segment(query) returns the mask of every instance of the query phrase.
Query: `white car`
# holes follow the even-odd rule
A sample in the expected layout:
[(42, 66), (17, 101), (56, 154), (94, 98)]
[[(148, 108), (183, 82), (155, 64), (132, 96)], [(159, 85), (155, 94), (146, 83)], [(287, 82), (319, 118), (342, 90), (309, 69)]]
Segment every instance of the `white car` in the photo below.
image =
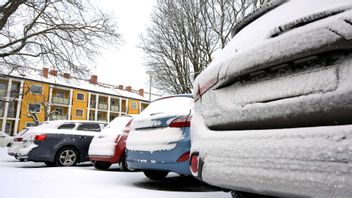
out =
[(233, 30), (234, 37), (207, 68), (194, 81), (195, 110), (191, 128), (191, 169), (194, 176), (207, 183), (232, 191), (233, 197), (258, 197), (265, 195), (283, 197), (352, 198), (352, 38), (352, 0), (279, 0), (266, 4), (239, 23)]
[(89, 147), (89, 152), (88, 150), (89, 157), (93, 164), (95, 168), (100, 169), (108, 169), (112, 164), (116, 163), (120, 163), (120, 169), (124, 171), (128, 170), (126, 163), (125, 150), (126, 144), (126, 140), (129, 134), (125, 132), (125, 127), (131, 123), (132, 117), (124, 116), (120, 116), (122, 117), (117, 117), (108, 124), (100, 133), (95, 135)]
[(0, 131), (0, 147), (5, 147), (10, 143), (12, 138), (10, 137), (12, 136), (10, 136), (5, 133), (1, 133)]

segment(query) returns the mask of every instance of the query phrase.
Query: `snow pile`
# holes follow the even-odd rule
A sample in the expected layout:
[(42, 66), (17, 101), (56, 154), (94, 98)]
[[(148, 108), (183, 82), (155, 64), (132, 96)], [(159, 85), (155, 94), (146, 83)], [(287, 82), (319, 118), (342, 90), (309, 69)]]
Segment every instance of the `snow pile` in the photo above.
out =
[(183, 139), (184, 138), (182, 130), (179, 128), (157, 128), (155, 129), (148, 129), (140, 131), (133, 131), (129, 136), (127, 142), (127, 148), (128, 150), (139, 151), (148, 151), (152, 152), (157, 151), (170, 150), (176, 147), (177, 142)]

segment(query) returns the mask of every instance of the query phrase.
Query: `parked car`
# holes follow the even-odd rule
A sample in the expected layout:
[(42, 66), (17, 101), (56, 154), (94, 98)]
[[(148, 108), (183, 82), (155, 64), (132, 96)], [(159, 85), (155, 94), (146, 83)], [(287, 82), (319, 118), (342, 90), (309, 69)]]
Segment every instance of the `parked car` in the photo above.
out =
[(10, 143), (11, 139), (11, 137), (5, 133), (0, 132), (0, 147), (5, 147)]
[(100, 133), (95, 135), (89, 147), (89, 157), (93, 164), (95, 168), (100, 169), (108, 169), (112, 164), (116, 163), (120, 163), (120, 169), (124, 171), (128, 170), (125, 156), (126, 140), (128, 136), (128, 131), (125, 131), (125, 127), (131, 123), (132, 117), (124, 116), (120, 116), (122, 117), (117, 117), (108, 124)]
[(127, 142), (127, 163), (128, 167), (137, 170), (141, 170), (144, 172), (145, 176), (153, 180), (159, 180), (165, 178), (169, 172), (174, 172), (183, 175), (191, 175), (189, 168), (190, 138), (190, 124), (192, 116), (193, 102), (192, 96), (190, 94), (186, 95), (177, 95), (158, 99), (154, 101), (139, 115), (135, 116), (130, 126), (130, 133)]
[(192, 174), (204, 182), (232, 191), (233, 197), (260, 197), (255, 194), (285, 197), (314, 197), (325, 198), (334, 197), (347, 198), (352, 196), (352, 146), (352, 6), (352, 2), (348, 0), (288, 0), (286, 1), (273, 1), (246, 17), (233, 29), (234, 37), (207, 68), (194, 81), (195, 110), (191, 129), (192, 133), (191, 166)]
[(47, 121), (38, 126), (31, 128), (22, 135), (22, 139), (18, 139), (18, 142), (22, 142), (22, 145), (18, 145), (18, 149), (15, 155), (19, 160), (25, 160), (39, 162), (44, 162), (49, 166), (72, 166), (84, 161), (89, 161), (88, 152), (89, 145), (95, 134), (101, 131), (105, 124), (101, 122), (85, 121)]
[[(23, 141), (23, 137), (22, 137), (26, 132), (30, 130), (31, 127), (26, 127), (28, 128), (25, 128), (16, 134), (12, 139), (8, 145), (8, 155), (13, 156), (17, 159), (18, 159), (16, 153), (18, 153), (18, 150), (24, 146)], [(23, 161), (24, 161), (24, 159), (20, 160)]]

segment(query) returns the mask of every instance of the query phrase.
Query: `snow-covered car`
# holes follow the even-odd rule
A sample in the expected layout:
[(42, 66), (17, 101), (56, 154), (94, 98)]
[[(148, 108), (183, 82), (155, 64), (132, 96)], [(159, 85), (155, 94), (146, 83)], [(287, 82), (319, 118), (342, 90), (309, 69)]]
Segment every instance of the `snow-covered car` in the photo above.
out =
[(90, 121), (76, 121), (72, 120), (66, 121), (61, 120), (59, 121), (47, 121), (35, 127), (32, 127), (22, 135), (20, 139), (18, 139), (18, 148), (15, 154), (16, 158), (20, 160), (25, 160), (39, 162), (44, 162), (49, 166), (72, 166), (84, 161), (89, 161), (88, 150), (91, 142), (95, 134), (101, 131), (106, 123)]
[(126, 163), (125, 156), (126, 140), (128, 136), (128, 131), (123, 130), (128, 126), (132, 119), (132, 117), (124, 116), (120, 116), (122, 117), (117, 117), (108, 124), (99, 134), (95, 135), (89, 147), (89, 157), (93, 164), (95, 168), (100, 169), (107, 169), (114, 163), (120, 163), (120, 169), (124, 171), (128, 169)]
[(351, 197), (352, 189), (352, 105), (352, 0), (281, 0), (272, 1), (243, 19), (233, 30), (233, 38), (214, 60), (194, 81), (195, 110), (191, 129), (192, 133), (191, 166), (192, 174), (206, 183), (232, 191), (233, 196), (251, 197), (255, 194), (263, 194), (287, 197), (317, 197), (321, 198), (336, 197)]
[(184, 175), (191, 175), (189, 167), (190, 139), (190, 124), (192, 116), (193, 105), (194, 105), (192, 97), (190, 94), (184, 94), (160, 98), (154, 101), (139, 115), (135, 116), (129, 127), (130, 131), (126, 146), (127, 162), (128, 167), (135, 170), (141, 170), (144, 172), (145, 176), (153, 180), (157, 180), (165, 178), (169, 172), (173, 172)]
[(5, 133), (0, 132), (0, 147), (4, 147), (8, 146), (8, 145), (11, 141), (11, 137)]
[[(14, 156), (17, 160), (17, 156), (16, 154), (20, 148), (23, 148), (23, 138), (22, 136), (32, 128), (30, 127), (26, 128), (25, 128), (15, 135), (12, 139), (8, 146), (8, 151), (7, 149), (8, 155)], [(24, 159), (20, 160), (23, 161), (23, 160)]]

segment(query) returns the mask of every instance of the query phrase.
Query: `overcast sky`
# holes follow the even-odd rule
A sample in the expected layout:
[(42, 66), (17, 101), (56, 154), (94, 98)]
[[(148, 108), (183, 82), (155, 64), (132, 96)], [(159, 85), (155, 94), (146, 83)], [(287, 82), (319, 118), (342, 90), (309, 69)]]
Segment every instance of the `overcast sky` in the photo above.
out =
[(121, 84), (125, 86), (130, 85), (134, 89), (144, 88), (147, 92), (149, 85), (149, 78), (146, 74), (146, 69), (144, 65), (143, 54), (143, 50), (136, 48), (140, 41), (139, 40), (139, 36), (145, 29), (147, 24), (150, 20), (150, 15), (156, 0), (102, 0), (98, 2), (101, 3), (102, 9), (111, 13), (117, 17), (118, 30), (124, 39), (121, 45), (114, 49), (113, 47), (105, 50), (98, 58), (96, 68), (92, 70), (92, 73), (98, 75), (98, 81), (117, 85)]

